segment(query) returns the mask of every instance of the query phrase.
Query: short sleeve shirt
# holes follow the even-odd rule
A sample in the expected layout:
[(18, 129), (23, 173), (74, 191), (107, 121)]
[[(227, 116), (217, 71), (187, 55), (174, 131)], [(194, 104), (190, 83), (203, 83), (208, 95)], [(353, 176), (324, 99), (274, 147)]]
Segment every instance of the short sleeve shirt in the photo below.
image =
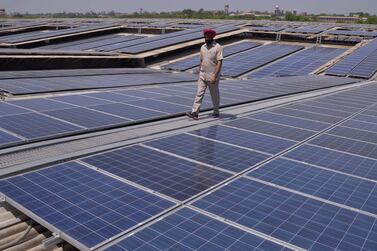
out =
[(207, 46), (207, 44), (202, 45), (201, 48), (200, 52), (201, 64), (201, 68), (199, 76), (202, 80), (208, 81), (213, 75), (215, 71), (216, 66), (219, 61), (223, 60), (223, 50), (221, 45), (214, 41), (210, 46)]

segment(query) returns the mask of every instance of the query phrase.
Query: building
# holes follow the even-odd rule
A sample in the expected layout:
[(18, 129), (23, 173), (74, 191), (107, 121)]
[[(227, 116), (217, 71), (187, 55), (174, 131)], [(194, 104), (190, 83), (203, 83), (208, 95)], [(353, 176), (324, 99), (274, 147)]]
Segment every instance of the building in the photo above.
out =
[(0, 17), (3, 16), (7, 15), (6, 14), (6, 13), (5, 9), (0, 9)]
[(360, 19), (360, 17), (355, 17), (337, 16), (318, 16), (317, 20), (320, 22), (334, 22), (351, 23), (355, 23), (359, 21)]
[(228, 17), (229, 13), (229, 6), (227, 3), (225, 6), (224, 4), (224, 9), (225, 15), (227, 15)]
[(281, 10), (280, 9), (278, 5), (276, 5), (275, 8), (274, 14), (277, 16), (282, 16), (283, 15), (283, 11)]

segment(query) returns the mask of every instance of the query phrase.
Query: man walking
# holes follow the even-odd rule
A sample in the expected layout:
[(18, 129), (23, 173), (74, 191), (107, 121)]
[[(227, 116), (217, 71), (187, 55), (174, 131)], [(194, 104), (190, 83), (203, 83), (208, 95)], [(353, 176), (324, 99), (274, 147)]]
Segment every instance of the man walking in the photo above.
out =
[(223, 49), (218, 43), (214, 41), (214, 37), (216, 36), (216, 32), (211, 29), (206, 29), (202, 32), (204, 33), (205, 44), (203, 44), (200, 50), (200, 61), (199, 72), (198, 87), (197, 92), (193, 106), (191, 112), (187, 112), (186, 115), (192, 119), (197, 120), (199, 114), (200, 108), (207, 86), (209, 87), (213, 105), (213, 110), (212, 117), (217, 118), (220, 116), (219, 109), (220, 102), (219, 85), (220, 73), (222, 65), (223, 57)]

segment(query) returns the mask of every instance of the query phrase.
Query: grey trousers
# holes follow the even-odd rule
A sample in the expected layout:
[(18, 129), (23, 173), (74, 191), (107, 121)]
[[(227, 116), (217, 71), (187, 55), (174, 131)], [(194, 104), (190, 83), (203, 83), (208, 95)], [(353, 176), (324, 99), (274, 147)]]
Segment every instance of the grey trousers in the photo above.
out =
[(213, 105), (213, 109), (214, 113), (219, 113), (220, 98), (219, 89), (219, 82), (218, 80), (215, 84), (211, 84), (206, 81), (199, 79), (198, 81), (198, 85), (197, 92), (194, 103), (192, 108), (192, 112), (199, 113), (201, 104), (204, 97), (205, 92), (208, 86), (211, 96)]

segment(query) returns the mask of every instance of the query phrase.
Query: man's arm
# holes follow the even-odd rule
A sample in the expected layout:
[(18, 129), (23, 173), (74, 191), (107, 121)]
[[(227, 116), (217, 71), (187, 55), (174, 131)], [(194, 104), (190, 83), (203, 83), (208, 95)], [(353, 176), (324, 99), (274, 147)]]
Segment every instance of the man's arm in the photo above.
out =
[(211, 83), (214, 84), (216, 83), (216, 81), (219, 77), (222, 66), (222, 61), (224, 60), (219, 60), (216, 65), (214, 73), (211, 80)]

